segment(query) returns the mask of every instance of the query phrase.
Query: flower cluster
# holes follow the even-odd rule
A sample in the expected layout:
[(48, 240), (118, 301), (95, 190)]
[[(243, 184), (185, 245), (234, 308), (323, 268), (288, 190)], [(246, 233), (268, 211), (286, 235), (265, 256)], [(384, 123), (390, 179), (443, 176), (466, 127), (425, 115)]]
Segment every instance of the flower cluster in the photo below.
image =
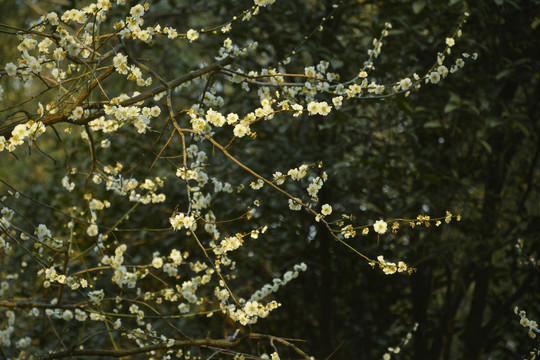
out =
[(540, 329), (537, 322), (534, 320), (530, 320), (527, 316), (525, 310), (520, 310), (517, 306), (515, 307), (514, 308), (514, 313), (520, 317), (520, 325), (527, 329), (528, 329), (528, 336), (533, 339), (537, 337), (537, 333), (538, 335), (540, 333)]
[(418, 328), (419, 323), (415, 323), (411, 331), (409, 331), (401, 341), (400, 345), (395, 347), (389, 347), (387, 348), (387, 352), (383, 354), (382, 359), (383, 360), (389, 360), (392, 358), (392, 354), (397, 355), (401, 352), (401, 348), (407, 345), (411, 341), (413, 334)]
[(329, 114), (332, 109), (332, 105), (330, 107), (326, 101), (321, 102), (317, 102), (313, 101), (308, 104), (307, 107), (308, 112), (310, 115), (314, 115), (319, 114), (317, 115), (325, 116)]
[(114, 273), (111, 279), (113, 283), (114, 283), (121, 287), (126, 287), (131, 289), (135, 288), (138, 277), (137, 273), (128, 271), (126, 266), (124, 264), (124, 258), (123, 253), (127, 250), (127, 246), (124, 243), (115, 249), (115, 255), (111, 257), (105, 254), (101, 260), (101, 264), (108, 265), (113, 269), (114, 269)]
[(51, 247), (55, 249), (60, 249), (63, 245), (63, 244), (62, 240), (58, 239), (54, 239), (51, 232), (47, 227), (45, 224), (40, 224), (35, 230), (34, 234), (35, 234), (40, 242), (46, 244)]
[[(0, 228), (3, 233), (9, 233), (11, 227), (14, 214), (13, 210), (4, 206), (0, 212), (1, 217), (0, 218)], [(0, 236), (0, 250), (9, 255), (12, 249), (10, 244), (4, 238), (4, 236)]]
[[(92, 121), (91, 125), (95, 131), (100, 130), (104, 132), (112, 132), (121, 127), (126, 123), (132, 123), (140, 134), (146, 133), (151, 128), (149, 126), (151, 119), (160, 115), (161, 111), (158, 106), (150, 107), (129, 106), (113, 105), (104, 105), (104, 111), (109, 119), (105, 120), (104, 116)], [(122, 99), (126, 99), (127, 96), (123, 95), (116, 99), (116, 101), (121, 103)], [(75, 117), (74, 113), (71, 117)]]
[(7, 318), (7, 323), (5, 328), (1, 329), (0, 330), (0, 345), (4, 347), (9, 347), (11, 344), (11, 338), (13, 333), (15, 329), (15, 313), (10, 310), (5, 313), (5, 314)]
[[(310, 178), (311, 182), (307, 189), (306, 189), (311, 198), (312, 201), (314, 202), (318, 201), (318, 193), (327, 179), (327, 175), (325, 171), (321, 176), (314, 177)], [(324, 214), (323, 212), (323, 215), (330, 215), (328, 214)]]
[(231, 319), (238, 322), (243, 325), (253, 324), (257, 323), (258, 319), (267, 317), (271, 311), (280, 306), (279, 302), (271, 301), (264, 304), (260, 301), (272, 293), (277, 291), (280, 287), (285, 285), (298, 276), (300, 271), (306, 271), (307, 267), (305, 263), (294, 265), (294, 269), (286, 272), (282, 278), (274, 278), (272, 284), (265, 284), (263, 287), (252, 294), (249, 300), (239, 299), (240, 306), (229, 302), (229, 293), (227, 289), (216, 287), (214, 291), (215, 296), (220, 300), (220, 306), (222, 311), (228, 314)]
[(372, 262), (371, 265), (373, 266), (378, 265), (386, 275), (395, 274), (393, 273), (400, 272), (404, 272), (409, 270), (407, 265), (402, 261), (399, 261), (398, 264), (397, 264), (393, 262), (387, 262), (381, 254), (377, 258), (377, 262)]
[(29, 121), (24, 124), (19, 124), (15, 126), (11, 133), (11, 136), (8, 141), (4, 136), (0, 136), (0, 152), (6, 150), (12, 152), (19, 146), (26, 142), (30, 145), (40, 136), (46, 131), (45, 125), (40, 121), (35, 122), (33, 121)]
[(250, 298), (250, 301), (259, 301), (274, 292), (277, 292), (280, 287), (287, 285), (290, 281), (299, 276), (299, 271), (307, 271), (307, 266), (305, 263), (295, 264), (292, 271), (290, 270), (285, 273), (282, 278), (274, 278), (272, 284), (266, 284), (260, 289), (254, 292)]

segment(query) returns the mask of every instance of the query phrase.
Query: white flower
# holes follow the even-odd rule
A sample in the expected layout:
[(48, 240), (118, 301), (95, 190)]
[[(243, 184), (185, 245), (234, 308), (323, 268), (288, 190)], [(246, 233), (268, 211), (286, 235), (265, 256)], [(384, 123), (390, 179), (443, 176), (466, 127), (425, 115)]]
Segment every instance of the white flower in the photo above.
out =
[(383, 269), (382, 269), (385, 274), (388, 275), (394, 274), (397, 270), (397, 267), (395, 263), (389, 262), (384, 265)]
[(186, 35), (189, 41), (192, 42), (198, 39), (199, 37), (199, 32), (193, 29), (189, 29)]
[(157, 106), (153, 106), (150, 110), (150, 114), (152, 117), (156, 117), (160, 115), (161, 111), (161, 109)]
[(229, 113), (227, 116), (227, 122), (230, 126), (231, 125), (235, 124), (238, 120), (239, 118), (237, 114), (233, 113)]
[(342, 106), (342, 102), (343, 98), (342, 96), (340, 96), (332, 98), (332, 101), (334, 105), (336, 108), (340, 108)]
[(133, 17), (137, 19), (144, 15), (144, 8), (142, 5), (138, 4), (130, 9), (130, 13)]
[(244, 136), (249, 132), (249, 128), (246, 124), (242, 123), (238, 123), (234, 128), (233, 132), (236, 137), (240, 138)]
[(87, 234), (92, 237), (98, 235), (98, 226), (95, 224), (91, 224), (87, 229)]
[(431, 72), (428, 77), (430, 82), (434, 84), (439, 82), (441, 78), (440, 74), (437, 72)]
[(29, 337), (25, 337), (20, 339), (16, 342), (16, 347), (19, 348), (19, 349), (28, 347), (31, 343), (31, 338)]
[(442, 65), (440, 65), (437, 69), (437, 71), (443, 78), (447, 76), (448, 74), (448, 70), (446, 66)]
[(122, 74), (126, 74), (128, 73), (127, 60), (127, 56), (120, 53), (118, 53), (113, 59), (113, 64), (115, 68), (118, 72)]
[(384, 234), (387, 230), (387, 224), (385, 221), (381, 220), (377, 220), (373, 225), (374, 231), (380, 234)]
[(183, 213), (179, 213), (170, 218), (169, 221), (172, 226), (174, 230), (178, 230), (182, 229), (185, 215)]
[(314, 115), (318, 114), (324, 116), (328, 115), (333, 107), (327, 104), (327, 102), (318, 102), (312, 101), (307, 105), (307, 109), (310, 115)]
[(324, 101), (324, 102), (319, 103), (319, 114), (323, 116), (325, 116), (329, 114), (332, 108), (332, 106), (329, 106), (327, 102)]
[(328, 204), (324, 204), (321, 209), (321, 213), (326, 216), (326, 215), (330, 215), (332, 212), (332, 207)]
[(86, 320), (87, 318), (87, 314), (83, 311), (79, 309), (75, 309), (75, 316), (76, 320), (81, 321), (81, 322)]
[(190, 308), (189, 304), (183, 303), (181, 303), (178, 307), (179, 310), (182, 314), (185, 313), (189, 312), (189, 308)]
[(41, 241), (43, 241), (52, 237), (52, 234), (45, 224), (40, 224), (35, 230), (35, 235), (39, 237), (37, 238)]
[[(88, 293), (88, 295), (91, 301), (97, 302), (101, 301), (104, 297), (104, 295), (105, 295), (103, 290), (96, 290)], [(78, 310), (77, 308), (76, 310)]]
[(405, 78), (401, 80), (399, 84), (402, 90), (406, 90), (411, 87), (412, 83), (410, 79), (411, 78)]
[(160, 257), (154, 257), (152, 262), (152, 266), (157, 269), (161, 268), (163, 265), (163, 259)]
[(288, 200), (289, 204), (289, 208), (292, 210), (297, 211), (301, 210), (301, 204), (297, 202), (301, 200), (297, 198), (294, 199), (297, 201), (294, 201), (291, 199)]
[(62, 186), (68, 190), (70, 193), (75, 188), (75, 184), (72, 182), (70, 180), (68, 176), (64, 176), (61, 182), (62, 182)]
[(10, 62), (5, 65), (5, 70), (9, 77), (10, 76), (15, 76), (17, 72), (17, 66), (13, 63)]
[(254, 0), (256, 6), (261, 6), (265, 7), (267, 5), (272, 4), (276, 1), (274, 0)]
[(73, 314), (70, 310), (66, 310), (62, 313), (62, 317), (65, 321), (69, 321), (73, 319)]
[(0, 152), (4, 150), (6, 146), (7, 141), (6, 140), (4, 136), (0, 136)]
[(260, 179), (259, 178), (256, 182), (252, 182), (250, 183), (250, 187), (255, 190), (258, 190), (262, 188), (264, 184), (264, 182)]
[(22, 140), (26, 138), (29, 134), (28, 128), (27, 128), (26, 124), (18, 124), (12, 131), (12, 137), (15, 137)]
[(69, 119), (74, 120), (78, 120), (83, 116), (84, 112), (83, 108), (81, 106), (77, 106), (72, 112), (71, 117), (70, 115)]
[(256, 301), (248, 301), (245, 305), (244, 307), (244, 311), (248, 316), (255, 315), (258, 313), (258, 302)]
[(41, 65), (37, 59), (33, 58), (32, 57), (30, 61), (28, 61), (28, 69), (34, 73), (37, 74), (40, 72), (41, 72)]
[(183, 225), (186, 229), (195, 230), (196, 226), (196, 222), (193, 216), (185, 216), (183, 220)]

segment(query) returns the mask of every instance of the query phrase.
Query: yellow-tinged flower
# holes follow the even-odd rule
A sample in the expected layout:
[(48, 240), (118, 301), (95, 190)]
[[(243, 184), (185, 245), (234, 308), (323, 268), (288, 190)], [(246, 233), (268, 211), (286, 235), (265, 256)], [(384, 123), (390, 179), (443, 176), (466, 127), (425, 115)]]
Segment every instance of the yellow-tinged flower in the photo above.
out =
[(387, 224), (385, 221), (381, 220), (377, 220), (374, 224), (373, 227), (375, 232), (376, 232), (379, 234), (384, 234), (387, 230)]
[(191, 29), (187, 32), (186, 36), (189, 41), (192, 42), (198, 39), (199, 38), (199, 34), (198, 31), (194, 30), (195, 29)]
[(330, 215), (332, 212), (332, 207), (328, 204), (324, 204), (321, 209), (321, 213), (326, 216), (326, 215)]

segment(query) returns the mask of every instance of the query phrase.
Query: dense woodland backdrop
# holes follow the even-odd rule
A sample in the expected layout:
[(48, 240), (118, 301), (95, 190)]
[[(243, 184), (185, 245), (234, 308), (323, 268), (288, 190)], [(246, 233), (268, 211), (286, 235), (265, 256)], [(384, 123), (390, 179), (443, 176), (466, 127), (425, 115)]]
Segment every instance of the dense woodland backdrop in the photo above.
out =
[[(326, 171), (329, 178), (319, 193), (320, 204), (331, 204), (337, 220), (342, 213), (353, 214), (356, 224), (370, 224), (379, 219), (414, 218), (419, 214), (443, 217), (447, 210), (462, 217), (460, 222), (411, 228), (405, 222), (396, 234), (357, 236), (349, 243), (371, 258), (404, 259), (417, 272), (386, 276), (338, 241), (308, 211), (290, 212), (285, 198), (267, 185), (257, 192), (227, 193), (212, 200), (212, 211), (221, 219), (230, 219), (256, 206), (252, 221), (222, 222), (218, 226), (222, 234), (252, 231), (253, 226), (269, 225), (268, 233), (246, 241), (234, 257), (238, 271), (231, 283), (244, 297), (302, 261), (309, 268), (272, 296), (283, 305), (253, 326), (243, 327), (219, 315), (169, 320), (190, 338), (222, 338), (240, 328), (240, 337), (251, 331), (299, 340), (293, 344), (317, 359), (376, 359), (400, 343), (418, 322), (410, 341), (393, 359), (505, 359), (526, 358), (539, 341), (530, 338), (513, 310), (516, 305), (531, 319), (540, 320), (540, 281), (537, 254), (540, 249), (540, 2), (520, 0), (434, 1), (347, 1), (277, 0), (248, 22), (235, 22), (229, 34), (203, 35), (196, 41), (156, 41), (152, 46), (126, 41), (126, 51), (143, 62), (151, 58), (152, 69), (170, 79), (215, 61), (216, 52), (228, 35), (238, 45), (254, 39), (259, 45), (253, 54), (235, 59), (236, 65), (255, 70), (275, 65), (296, 50), (287, 72), (303, 74), (305, 66), (314, 66), (323, 60), (344, 80), (356, 76), (372, 43), (388, 21), (392, 25), (372, 74), (383, 84), (429, 70), (466, 12), (471, 13), (451, 54), (478, 52), (479, 58), (437, 84), (424, 85), (417, 91), (377, 100), (351, 99), (327, 116), (279, 116), (256, 127), (257, 138), (238, 138), (229, 151), (251, 169), (270, 178), (272, 173), (322, 161), (323, 169), (312, 168), (314, 176)], [(0, 152), (0, 196), (15, 189), (29, 197), (3, 197), (0, 206), (16, 208), (24, 226), (46, 223), (50, 228), (63, 229), (67, 219), (42, 203), (67, 212), (84, 197), (85, 175), (93, 165), (86, 140), (65, 134), (66, 124), (57, 124), (58, 138), (51, 129), (37, 142), (41, 149), (22, 147), (13, 153)], [(129, 264), (148, 262), (155, 250), (167, 255), (173, 243), (204, 262), (195, 239), (167, 229), (172, 211), (185, 197), (185, 184), (168, 178), (161, 192), (168, 194), (164, 203), (139, 207), (129, 213), (128, 231), (114, 231), (115, 244), (128, 244)], [(153, 131), (141, 136), (134, 129), (110, 135), (110, 148), (97, 148), (98, 167), (122, 161), (126, 178), (165, 177), (173, 167), (151, 165), (172, 131), (171, 124), (158, 141), (166, 118), (151, 121)], [(227, 0), (183, 1), (149, 1), (153, 10), (144, 15), (145, 24), (167, 24), (180, 30), (216, 26), (254, 5), (249, 1)], [(33, 345), (28, 352), (43, 356), (55, 347), (59, 352), (83, 339), (80, 322), (59, 322), (26, 316), (29, 309), (17, 307), (16, 337), (30, 336)], [(10, 282), (10, 290), (0, 294), (0, 330), (7, 322), (1, 302), (19, 298), (52, 299), (39, 281), (21, 271), (19, 280), (6, 280), (6, 276), (32, 259), (20, 249), (9, 255), (0, 254), (0, 281)], [(0, 23), (24, 29), (44, 13), (80, 6), (80, 1), (2, 1)], [(259, 103), (256, 85), (248, 92), (229, 86), (224, 75), (216, 73), (208, 86), (224, 87), (222, 113), (249, 111)], [(208, 167), (235, 188), (257, 181), (207, 143)], [(94, 196), (112, 204), (100, 218), (100, 226), (109, 228), (134, 205), (117, 199), (113, 193), (95, 187)], [(195, 81), (175, 94), (174, 101), (179, 110), (198, 102), (207, 83)], [(1, 33), (0, 67), (17, 57), (17, 37)], [(5, 73), (0, 80), (4, 88), (1, 110), (19, 102), (23, 92), (9, 84)], [(257, 355), (274, 352), (268, 343), (242, 343), (235, 351)], [(63, 191), (60, 182), (74, 163), (82, 175), (73, 177), (75, 192)], [(107, 332), (90, 337), (86, 347), (113, 349)], [(126, 82), (119, 77), (103, 84), (112, 90), (128, 92)], [(282, 360), (299, 357), (291, 347), (279, 349)], [(305, 190), (293, 183), (284, 184), (286, 191), (299, 194)], [(18, 349), (1, 345), (5, 357), (15, 357)], [(225, 144), (230, 137), (218, 132), (214, 138)], [(80, 245), (82, 250), (95, 241), (87, 237)], [(110, 10), (119, 14), (128, 10), (128, 5)], [(95, 134), (94, 142), (100, 143), (107, 134)], [(170, 147), (163, 155), (178, 155)], [(3, 110), (0, 119), (14, 110)]]

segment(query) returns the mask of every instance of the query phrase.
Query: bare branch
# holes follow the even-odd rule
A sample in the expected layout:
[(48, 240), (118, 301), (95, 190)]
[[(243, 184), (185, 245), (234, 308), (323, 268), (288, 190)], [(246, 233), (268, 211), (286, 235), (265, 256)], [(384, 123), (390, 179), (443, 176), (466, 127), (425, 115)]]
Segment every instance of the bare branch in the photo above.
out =
[(44, 360), (54, 359), (58, 359), (75, 356), (82, 356), (82, 355), (99, 357), (104, 356), (115, 357), (119, 358), (131, 355), (143, 354), (152, 351), (158, 350), (182, 348), (196, 346), (209, 346), (221, 348), (231, 348), (239, 344), (243, 339), (239, 339), (233, 342), (225, 340), (219, 340), (205, 339), (203, 340), (195, 340), (175, 341), (172, 346), (165, 344), (159, 344), (136, 348), (117, 350), (93, 349), (75, 349), (54, 353), (44, 358)]

